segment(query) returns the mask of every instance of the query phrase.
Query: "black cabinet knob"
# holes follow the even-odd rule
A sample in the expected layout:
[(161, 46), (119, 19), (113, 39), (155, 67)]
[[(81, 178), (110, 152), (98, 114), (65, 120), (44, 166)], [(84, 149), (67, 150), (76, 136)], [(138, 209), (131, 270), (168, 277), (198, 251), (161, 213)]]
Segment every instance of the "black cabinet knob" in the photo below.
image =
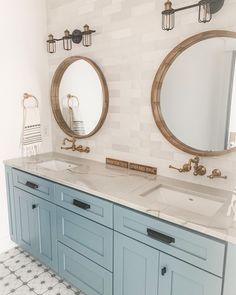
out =
[(164, 266), (161, 270), (161, 275), (164, 276), (167, 272), (167, 268), (165, 267)]
[(33, 204), (32, 207), (33, 210), (37, 208), (37, 205), (35, 204)]

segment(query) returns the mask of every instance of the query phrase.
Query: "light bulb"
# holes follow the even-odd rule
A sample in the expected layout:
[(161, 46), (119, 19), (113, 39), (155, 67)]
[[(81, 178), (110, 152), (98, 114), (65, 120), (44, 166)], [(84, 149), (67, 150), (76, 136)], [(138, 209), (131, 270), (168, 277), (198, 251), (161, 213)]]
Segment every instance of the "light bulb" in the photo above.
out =
[(85, 25), (84, 28), (83, 37), (83, 41), (82, 39), (83, 46), (88, 47), (92, 45), (92, 31), (91, 33), (90, 29), (88, 25)]
[(47, 40), (47, 49), (48, 53), (55, 53), (56, 51), (56, 40), (55, 42), (54, 37), (51, 33), (48, 37), (50, 38)]
[(172, 2), (168, 0), (165, 4), (165, 9), (166, 10), (162, 11), (162, 29), (168, 31), (173, 29), (175, 25), (175, 11), (172, 7)]
[(205, 23), (210, 22), (212, 18), (210, 2), (205, 0), (199, 2), (199, 22), (201, 23)]

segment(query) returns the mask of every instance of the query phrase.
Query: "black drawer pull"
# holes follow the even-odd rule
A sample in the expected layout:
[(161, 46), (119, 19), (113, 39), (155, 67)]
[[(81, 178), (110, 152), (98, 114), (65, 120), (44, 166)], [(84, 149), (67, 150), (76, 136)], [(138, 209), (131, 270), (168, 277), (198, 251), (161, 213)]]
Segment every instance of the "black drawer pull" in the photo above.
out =
[(90, 209), (91, 206), (88, 204), (82, 202), (75, 199), (73, 201), (73, 205), (74, 205), (85, 210)]
[(37, 205), (35, 204), (34, 205), (33, 203), (32, 208), (34, 211), (37, 207)]
[(38, 185), (31, 182), (27, 181), (25, 185), (29, 187), (30, 188), (34, 189), (38, 189)]
[(175, 239), (174, 238), (163, 234), (155, 231), (151, 229), (147, 229), (147, 234), (152, 238), (164, 243), (168, 244), (175, 243)]

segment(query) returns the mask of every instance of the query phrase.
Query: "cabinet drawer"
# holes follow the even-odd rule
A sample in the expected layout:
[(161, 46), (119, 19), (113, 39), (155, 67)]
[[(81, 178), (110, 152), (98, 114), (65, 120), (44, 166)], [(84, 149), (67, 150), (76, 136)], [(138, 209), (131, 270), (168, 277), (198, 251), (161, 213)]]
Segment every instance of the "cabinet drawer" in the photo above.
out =
[(56, 185), (55, 190), (55, 200), (57, 204), (63, 207), (81, 215), (87, 218), (109, 227), (113, 228), (113, 204), (93, 196), (75, 189), (71, 189), (67, 187), (59, 185)]
[(112, 271), (113, 261), (112, 257), (113, 253), (113, 232), (112, 230), (94, 222), (89, 220), (88, 219), (64, 209), (57, 207), (57, 226), (58, 240), (83, 255), (104, 267), (111, 271)]
[(32, 194), (45, 199), (48, 200), (52, 201), (53, 200), (54, 190), (54, 184), (51, 182), (36, 176), (34, 176), (25, 172), (19, 171), (20, 170), (13, 169), (13, 180), (14, 186), (19, 188)]
[(221, 242), (215, 240), (187, 230), (152, 217), (117, 206), (115, 206), (114, 224), (115, 230), (140, 241), (153, 247), (169, 254), (214, 274), (221, 277), (223, 276), (225, 249), (225, 243)]
[(72, 283), (76, 287), (86, 294), (93, 295), (112, 295), (112, 273), (99, 266), (76, 252), (58, 242), (59, 264), (59, 274), (64, 278)]

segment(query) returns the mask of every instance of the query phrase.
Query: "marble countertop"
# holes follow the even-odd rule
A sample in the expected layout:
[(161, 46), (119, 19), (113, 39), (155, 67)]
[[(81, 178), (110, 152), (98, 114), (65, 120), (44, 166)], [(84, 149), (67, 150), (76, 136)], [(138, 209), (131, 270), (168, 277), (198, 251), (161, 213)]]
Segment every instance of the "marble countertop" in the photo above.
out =
[[(73, 157), (58, 153), (48, 153), (28, 158), (20, 158), (8, 160), (4, 162), (7, 165), (21, 170), (53, 181), (88, 193), (113, 202), (136, 210), (173, 223), (199, 232), (216, 238), (236, 244), (236, 224), (231, 217), (226, 216), (227, 210), (231, 200), (232, 192), (186, 182), (160, 176), (155, 176), (117, 167), (94, 161)], [(156, 200), (155, 196), (145, 197), (146, 194), (155, 190), (159, 185), (167, 188), (174, 188), (178, 191), (187, 192), (194, 192), (194, 195), (209, 199), (210, 200), (222, 202), (222, 206), (214, 215), (208, 214), (206, 209), (204, 214), (200, 214), (201, 210), (199, 207), (198, 213), (185, 209), (181, 208), (177, 205), (168, 205)], [(65, 161), (78, 167), (61, 171), (55, 171), (41, 167), (37, 164), (52, 160)]]

